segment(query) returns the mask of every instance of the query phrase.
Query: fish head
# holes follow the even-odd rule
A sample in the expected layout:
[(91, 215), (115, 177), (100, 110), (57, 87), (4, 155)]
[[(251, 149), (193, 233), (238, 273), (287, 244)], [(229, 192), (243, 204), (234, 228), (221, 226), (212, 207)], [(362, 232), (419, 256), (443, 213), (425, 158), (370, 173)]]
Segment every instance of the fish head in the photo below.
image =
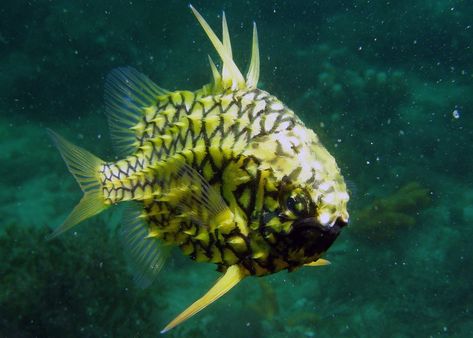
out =
[(280, 222), (285, 223), (284, 232), (280, 237), (288, 252), (288, 257), (291, 262), (296, 262), (300, 265), (312, 262), (318, 259), (322, 253), (326, 252), (338, 236), (342, 228), (348, 224), (348, 215), (342, 201), (333, 201), (330, 196), (327, 202), (326, 194), (317, 186), (312, 183), (297, 183), (292, 181), (286, 177), (280, 186), (279, 195), (279, 201), (280, 211), (278, 215)]
[(258, 145), (252, 155), (259, 158), (262, 168), (271, 172), (268, 178), (276, 193), (278, 206), (275, 210), (271, 210), (271, 205), (263, 205), (263, 212), (268, 217), (263, 217), (263, 226), (271, 226), (278, 234), (278, 245), (287, 249), (289, 260), (301, 265), (315, 260), (330, 247), (342, 229), (348, 222), (349, 216), (347, 210), (347, 205), (349, 198), (346, 185), (334, 158), (321, 143), (317, 135), (301, 123), (297, 123), (293, 128), (268, 135), (258, 141)]

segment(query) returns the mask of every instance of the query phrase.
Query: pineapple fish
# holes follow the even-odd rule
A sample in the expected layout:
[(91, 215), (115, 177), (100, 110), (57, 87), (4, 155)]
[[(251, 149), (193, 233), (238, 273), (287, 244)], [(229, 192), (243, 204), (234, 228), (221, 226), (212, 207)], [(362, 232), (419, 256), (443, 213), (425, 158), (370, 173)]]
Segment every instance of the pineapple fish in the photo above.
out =
[(332, 244), (348, 221), (347, 204), (349, 198), (344, 180), (334, 159), (317, 137), (289, 108), (274, 96), (257, 88), (260, 66), (257, 32), (254, 24), (250, 67), (245, 79), (234, 62), (226, 20), (222, 18), (223, 36), (221, 41), (199, 13), (190, 7), (221, 58), (222, 68), (220, 72), (209, 57), (214, 81), (197, 91), (168, 91), (159, 87), (147, 77), (130, 67), (114, 69), (106, 79), (105, 90), (106, 110), (113, 139), (123, 158), (115, 162), (107, 162), (72, 144), (53, 132), (49, 132), (71, 172), (84, 192), (83, 197), (62, 225), (51, 234), (53, 238), (86, 219), (118, 203), (127, 202), (131, 206), (121, 232), (135, 266), (136, 280), (143, 288), (151, 283), (163, 265), (171, 247), (177, 246), (194, 261), (215, 263), (222, 276), (211, 289), (168, 324), (162, 332), (168, 331), (219, 298), (247, 276), (263, 276), (283, 270), (291, 271), (302, 266), (316, 266), (329, 264), (321, 256)]

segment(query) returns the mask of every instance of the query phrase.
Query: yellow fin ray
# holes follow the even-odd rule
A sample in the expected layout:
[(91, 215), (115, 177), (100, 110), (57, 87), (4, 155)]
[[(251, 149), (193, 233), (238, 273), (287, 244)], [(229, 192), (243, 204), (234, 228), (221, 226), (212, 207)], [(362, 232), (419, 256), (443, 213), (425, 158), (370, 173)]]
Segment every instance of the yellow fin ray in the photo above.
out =
[[(224, 11), (222, 14), (222, 40), (223, 46), (228, 56), (233, 60), (232, 51), (230, 37), (226, 18), (225, 13)], [(225, 62), (223, 63), (222, 72), (222, 78), (226, 80), (227, 78), (228, 80), (231, 76), (231, 72), (229, 68)]]
[(319, 266), (323, 266), (330, 265), (331, 263), (330, 261), (320, 258), (315, 261), (310, 263), (304, 264), (304, 266), (308, 266), (312, 267)]
[(60, 152), (69, 170), (73, 175), (84, 193), (83, 197), (63, 223), (50, 234), (46, 239), (51, 239), (68, 230), (77, 224), (99, 213), (108, 207), (104, 199), (100, 189), (101, 187), (99, 175), (100, 166), (104, 164), (104, 161), (87, 151), (72, 144), (48, 128), (48, 133)]
[(223, 83), (225, 87), (229, 85), (233, 88), (245, 88), (246, 84), (243, 76), (225, 47), (210, 27), (206, 21), (196, 9), (191, 5), (189, 6), (204, 30), (223, 62), (223, 63), (228, 71), (228, 78), (223, 77)]
[(246, 275), (244, 271), (237, 265), (233, 265), (229, 267), (225, 273), (207, 293), (191, 305), (174, 319), (160, 332), (162, 333), (167, 332), (191, 317), (224, 295), (243, 279)]
[(163, 245), (156, 236), (156, 233), (150, 233), (147, 226), (140, 216), (142, 213), (139, 209), (135, 210), (131, 207), (125, 211), (126, 217), (124, 217), (123, 224), (121, 231), (121, 236), (125, 247), (129, 253), (129, 258), (133, 266), (134, 282), (141, 288), (146, 288), (153, 282), (164, 265), (170, 252), (170, 246)]
[(214, 84), (215, 89), (220, 89), (215, 87), (221, 87), (222, 78), (214, 62), (213, 61), (210, 56), (208, 56), (209, 62), (211, 68)]
[(146, 76), (131, 67), (122, 67), (114, 69), (110, 72), (106, 79), (105, 86), (105, 105), (112, 139), (117, 150), (122, 155), (129, 155), (135, 150), (137, 146), (135, 142), (137, 133), (143, 130), (144, 125), (139, 125), (147, 111), (153, 111), (157, 101), (157, 97), (169, 93), (168, 91), (158, 86)]
[(226, 51), (228, 56), (232, 57), (232, 49), (231, 44), (228, 27), (226, 19), (225, 12), (223, 12), (222, 15), (222, 42), (224, 47)]
[(260, 64), (259, 45), (257, 32), (256, 23), (253, 23), (253, 30), (252, 49), (252, 53), (251, 60), (249, 68), (247, 75), (247, 86), (250, 88), (256, 88), (259, 78), (260, 68)]
[(219, 191), (210, 185), (206, 179), (195, 169), (184, 163), (177, 173), (177, 177), (180, 183), (186, 187), (186, 192), (174, 202), (183, 212), (187, 212), (190, 218), (199, 225), (218, 227), (225, 223), (233, 221), (233, 215), (225, 201), (223, 199)]

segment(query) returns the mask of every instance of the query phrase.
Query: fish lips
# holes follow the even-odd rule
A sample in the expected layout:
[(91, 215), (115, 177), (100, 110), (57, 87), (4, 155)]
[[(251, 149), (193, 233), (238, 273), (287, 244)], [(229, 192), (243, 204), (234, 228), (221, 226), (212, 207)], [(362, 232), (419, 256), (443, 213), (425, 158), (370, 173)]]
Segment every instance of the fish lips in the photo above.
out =
[(299, 249), (304, 249), (305, 256), (309, 257), (310, 256), (319, 255), (328, 250), (338, 236), (342, 228), (348, 224), (343, 219), (339, 218), (336, 221), (332, 226), (325, 226), (319, 223), (315, 217), (310, 217), (298, 220), (294, 222), (291, 232), (289, 234), (289, 238), (291, 242), (291, 247)]

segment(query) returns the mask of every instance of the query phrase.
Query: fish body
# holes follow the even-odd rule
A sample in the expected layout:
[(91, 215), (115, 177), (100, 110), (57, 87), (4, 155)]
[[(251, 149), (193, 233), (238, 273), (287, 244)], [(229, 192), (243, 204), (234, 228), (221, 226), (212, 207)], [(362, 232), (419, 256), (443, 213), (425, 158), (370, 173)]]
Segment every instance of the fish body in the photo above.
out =
[(213, 302), (247, 276), (262, 276), (286, 269), (291, 271), (304, 265), (323, 265), (327, 262), (320, 258), (337, 237), (342, 227), (348, 223), (346, 184), (334, 159), (311, 130), (280, 100), (257, 87), (259, 72), (258, 40), (255, 27), (253, 37), (253, 50), (250, 69), (245, 80), (233, 62), (226, 20), (223, 15), (223, 40), (219, 40), (198, 12), (191, 8), (224, 62), (220, 73), (211, 60), (214, 82), (196, 91), (166, 91), (132, 68), (117, 68), (107, 77), (105, 89), (106, 108), (113, 138), (123, 158), (115, 162), (106, 162), (71, 144), (55, 133), (51, 134), (63, 157), (84, 191), (84, 197), (65, 222), (51, 236), (56, 236), (82, 221), (117, 203), (126, 202), (136, 205), (124, 225), (123, 237), (137, 265), (137, 276), (143, 285), (152, 281), (163, 264), (169, 247), (178, 245), (184, 254), (197, 261), (214, 263), (224, 275), (209, 292), (183, 312), (162, 331), (167, 331)]

